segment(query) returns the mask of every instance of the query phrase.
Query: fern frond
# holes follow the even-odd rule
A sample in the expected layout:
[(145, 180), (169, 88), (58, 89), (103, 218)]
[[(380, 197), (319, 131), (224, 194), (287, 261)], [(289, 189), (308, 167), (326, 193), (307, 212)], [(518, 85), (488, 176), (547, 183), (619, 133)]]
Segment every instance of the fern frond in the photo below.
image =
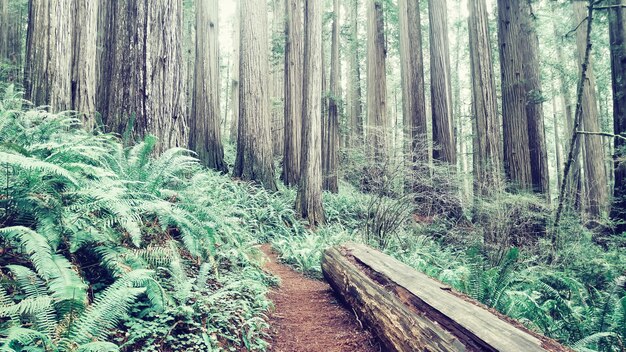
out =
[(80, 346), (76, 351), (77, 352), (115, 352), (119, 351), (119, 347), (116, 345), (112, 343), (108, 342), (91, 342), (93, 343), (88, 343)]
[(71, 185), (75, 186), (79, 183), (74, 176), (67, 170), (57, 165), (36, 159), (16, 154), (0, 151), (0, 162), (22, 170), (34, 171), (44, 175), (50, 175), (59, 177), (65, 180)]
[(52, 344), (48, 336), (38, 331), (30, 329), (18, 327), (10, 328), (3, 332), (7, 336), (0, 340), (1, 343), (0, 350), (14, 351), (13, 346), (19, 347), (20, 346), (31, 346), (42, 345), (43, 350), (47, 351), (51, 350)]

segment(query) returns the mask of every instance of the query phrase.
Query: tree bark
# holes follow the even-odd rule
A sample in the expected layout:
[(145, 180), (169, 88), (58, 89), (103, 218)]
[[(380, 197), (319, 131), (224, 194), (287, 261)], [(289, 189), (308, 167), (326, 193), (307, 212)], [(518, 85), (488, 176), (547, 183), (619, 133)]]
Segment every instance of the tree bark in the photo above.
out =
[(196, 12), (195, 69), (193, 85), (193, 97), (190, 123), (189, 148), (197, 153), (198, 157), (205, 166), (220, 172), (228, 172), (224, 159), (224, 152), (221, 138), (220, 91), (219, 48), (219, 25), (218, 21), (219, 11), (217, 0), (196, 1)]
[(338, 161), (339, 139), (339, 102), (341, 98), (340, 81), (339, 31), (339, 19), (340, 13), (339, 0), (333, 0), (333, 13), (334, 17), (332, 27), (330, 78), (330, 96), (328, 102), (328, 116), (325, 141), (326, 143), (326, 154), (323, 158), (323, 189), (334, 193), (338, 193)]
[(387, 147), (386, 143), (387, 125), (387, 108), (386, 59), (385, 39), (384, 30), (384, 20), (382, 4), (381, 0), (367, 0), (367, 18), (368, 22), (367, 55), (367, 121), (368, 130), (366, 131), (368, 148), (373, 156), (373, 163), (376, 165), (383, 165), (386, 159)]
[(349, 78), (347, 84), (348, 95), (347, 102), (348, 106), (349, 124), (348, 139), (347, 143), (349, 147), (355, 147), (362, 143), (363, 137), (363, 124), (362, 101), (361, 81), (359, 52), (358, 23), (358, 12), (360, 0), (346, 0), (345, 4), (349, 13), (349, 34), (348, 73)]
[(231, 84), (231, 108), (232, 112), (229, 137), (231, 143), (236, 143), (238, 132), (239, 108), (240, 104), (239, 89), (240, 72), (239, 74), (240, 57), (240, 0), (234, 0), (236, 3), (236, 12), (233, 23), (233, 60)]
[(27, 53), (24, 85), (25, 89), (25, 98), (31, 101), (36, 105), (49, 105), (54, 112), (63, 111), (71, 108), (72, 51), (73, 20), (71, 20), (73, 12), (73, 0), (31, 0), (29, 4), (29, 21), (27, 37)]
[(400, 35), (401, 76), (403, 108), (403, 122), (405, 129), (405, 141), (406, 150), (410, 154), (412, 162), (419, 162), (423, 163), (428, 161), (427, 134), (427, 117), (425, 103), (424, 65), (423, 60), (421, 24), (419, 1), (403, 0), (398, 0)]
[[(613, 0), (613, 5), (622, 5), (609, 10), (609, 25), (611, 60), (613, 98), (613, 112), (614, 134), (622, 134), (626, 133), (626, 0)], [(615, 222), (615, 232), (618, 234), (626, 232), (626, 188), (626, 163), (623, 158), (626, 157), (626, 141), (616, 137), (614, 148), (614, 179), (613, 202), (611, 210), (611, 217)]]
[(284, 91), (284, 53), (274, 47), (275, 38), (284, 35), (284, 29), (285, 13), (283, 0), (274, 0), (272, 3), (272, 11), (271, 35), (270, 39), (272, 51), (270, 53), (271, 63), (270, 67), (271, 97), (270, 103), (272, 126), (271, 124), (272, 135), (273, 153), (276, 158), (281, 157), (284, 150), (284, 106)]
[(183, 81), (182, 30), (182, 0), (158, 0), (150, 2), (119, 1), (112, 4), (109, 14), (112, 18), (111, 34), (114, 38), (109, 47), (105, 64), (109, 77), (108, 100), (102, 111), (105, 123), (111, 131), (125, 135), (126, 142), (138, 142), (148, 135), (155, 135), (160, 140), (155, 151), (160, 152), (173, 147), (188, 147), (188, 130), (185, 115), (185, 95)]
[(10, 23), (8, 4), (9, 0), (0, 0), (0, 60), (4, 61), (9, 58), (8, 55), (9, 23)]
[[(608, 184), (604, 164), (604, 151), (601, 136), (593, 135), (585, 135), (580, 138), (584, 141), (584, 148), (585, 152), (583, 160), (583, 164), (585, 175), (585, 183), (587, 194), (587, 198), (589, 203), (587, 211), (591, 219), (599, 221), (608, 210)], [(589, 132), (597, 132), (601, 131), (599, 121), (599, 117), (597, 105), (595, 76), (592, 69), (591, 60), (583, 87), (582, 104), (582, 116), (580, 129)], [(584, 24), (579, 26), (576, 32), (576, 40), (578, 55), (578, 61), (581, 66), (585, 56), (587, 44), (587, 28)], [(577, 26), (579, 23), (586, 22), (588, 1), (573, 1), (574, 17)]]
[(474, 150), (474, 191), (476, 195), (487, 196), (503, 189), (502, 174), (502, 149), (496, 92), (491, 51), (488, 16), (485, 0), (469, 0), (469, 25), (470, 57), (472, 84), (472, 113), (476, 130), (475, 141), (476, 150)]
[(498, 0), (498, 35), (501, 71), (502, 97), (504, 169), (508, 181), (514, 189), (527, 190), (532, 190), (532, 177), (531, 162), (529, 150), (528, 121), (526, 109), (526, 100), (527, 94), (524, 75), (523, 41), (528, 39), (523, 37), (521, 29), (523, 18), (530, 14), (521, 12), (524, 7), (521, 3), (527, 0)]
[(300, 178), (302, 107), (302, 71), (304, 50), (303, 43), (302, 0), (285, 0), (286, 19), (285, 24), (285, 48), (284, 69), (285, 73), (284, 86), (284, 123), (285, 131), (283, 169), (282, 180), (288, 186), (294, 186), (298, 184)]
[(342, 246), (327, 249), (322, 258), (322, 270), (325, 278), (342, 299), (350, 306), (361, 321), (374, 331), (384, 345), (384, 350), (405, 352), (420, 351), (488, 351), (565, 352), (569, 350), (556, 342), (521, 329), (487, 310), (467, 297), (463, 297), (451, 289), (385, 254), (363, 245), (349, 243)]
[(451, 99), (451, 82), (449, 48), (447, 18), (447, 0), (429, 0), (430, 40), (430, 50), (431, 56), (430, 60), (431, 70), (431, 91), (433, 138), (434, 147), (433, 154), (434, 159), (446, 162), (452, 165), (456, 164), (456, 148), (453, 130), (453, 123)]
[(305, 0), (305, 10), (304, 14), (305, 24), (303, 94), (301, 175), (296, 202), (296, 212), (313, 227), (324, 223), (324, 212), (322, 204), (322, 180), (321, 153), (322, 149), (321, 142), (322, 136), (321, 131), (322, 53), (322, 14), (323, 10), (321, 2), (317, 0)]
[(250, 0), (240, 0), (240, 55), (239, 114), (237, 148), (237, 153), (234, 170), (234, 176), (244, 180), (257, 182), (267, 189), (274, 192), (277, 188), (274, 176), (269, 99), (268, 35), (267, 6), (264, 1)]
[(96, 65), (97, 61), (98, 15), (98, 10), (99, 2), (92, 0), (75, 0), (75, 22), (73, 36), (73, 51), (71, 92), (72, 94), (72, 109), (78, 111), (82, 117), (83, 121), (83, 126), (88, 130), (92, 130), (95, 126), (97, 75)]
[(529, 1), (520, 1), (521, 25), (521, 46), (522, 50), (524, 82), (526, 93), (526, 101), (525, 101), (528, 126), (529, 146), (531, 166), (531, 179), (534, 192), (545, 195), (546, 200), (549, 200), (549, 174), (545, 133), (543, 109), (543, 95), (541, 85), (539, 57), (539, 42), (535, 27), (534, 20), (535, 16)]

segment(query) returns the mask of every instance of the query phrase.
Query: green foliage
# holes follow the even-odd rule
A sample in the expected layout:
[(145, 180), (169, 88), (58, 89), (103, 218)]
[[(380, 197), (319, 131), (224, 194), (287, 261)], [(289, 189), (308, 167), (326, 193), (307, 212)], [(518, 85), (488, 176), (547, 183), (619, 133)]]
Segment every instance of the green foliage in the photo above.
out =
[(0, 171), (3, 180), (0, 192), (0, 242), (5, 249), (0, 260), (0, 347), (8, 351), (81, 351), (154, 350), (155, 346), (177, 350), (215, 351), (224, 348), (267, 349), (264, 339), (267, 326), (264, 313), (271, 305), (266, 297), (267, 287), (276, 283), (260, 270), (257, 251), (252, 246), (261, 238), (292, 233), (291, 225), (299, 228), (289, 204), (249, 185), (233, 183), (229, 178), (204, 170), (190, 151), (178, 147), (155, 156), (156, 139), (148, 136), (142, 143), (126, 148), (116, 136), (84, 131), (72, 113), (51, 114), (37, 109), (22, 110), (22, 101), (9, 89), (0, 104)]
[[(568, 233), (569, 238), (558, 253), (550, 256), (544, 255), (552, 252), (551, 243), (543, 241), (535, 228), (545, 228), (546, 210), (541, 200), (529, 195), (502, 195), (477, 203), (474, 223), (470, 225), (463, 223), (453, 224), (444, 219), (436, 219), (432, 222), (415, 222), (404, 226), (391, 238), (384, 251), (405, 263), (465, 293), (484, 304), (518, 320), (531, 329), (560, 341), (581, 351), (619, 351), (625, 340), (626, 304), (626, 292), (625, 287), (626, 255), (618, 249), (605, 250), (593, 243), (591, 234), (582, 226), (571, 221), (563, 222), (563, 233)], [(330, 224), (318, 229), (318, 233), (274, 238), (272, 244), (280, 253), (281, 259), (303, 272), (316, 276), (321, 274), (320, 261), (323, 251), (330, 246), (349, 241), (362, 241), (378, 247), (378, 241), (368, 241), (362, 228), (368, 217), (367, 200), (371, 195), (362, 194), (345, 185), (338, 195), (325, 194), (324, 202)], [(502, 238), (496, 246), (484, 246), (483, 238)], [(520, 247), (511, 247), (514, 242)]]

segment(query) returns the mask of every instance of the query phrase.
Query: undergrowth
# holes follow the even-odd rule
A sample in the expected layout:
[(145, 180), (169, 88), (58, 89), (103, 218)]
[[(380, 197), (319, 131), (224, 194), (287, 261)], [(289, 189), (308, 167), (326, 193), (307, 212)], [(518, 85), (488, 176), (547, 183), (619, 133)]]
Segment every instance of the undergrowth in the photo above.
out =
[(254, 246), (266, 236), (285, 236), (293, 231), (291, 207), (266, 192), (203, 169), (190, 151), (178, 147), (155, 156), (156, 141), (152, 136), (132, 148), (124, 148), (118, 137), (96, 131), (86, 132), (72, 112), (53, 114), (27, 105), (9, 88), (0, 104), (0, 287), (0, 351), (215, 351), (245, 348), (250, 351), (266, 350), (267, 312), (271, 305), (266, 296), (268, 288), (277, 282), (260, 268), (262, 255)]
[[(278, 281), (261, 269), (263, 256), (255, 245), (270, 242), (284, 262), (309, 275), (321, 278), (320, 260), (326, 248), (349, 241), (364, 242), (518, 320), (531, 329), (554, 338), (581, 351), (623, 351), (626, 332), (626, 255), (618, 246), (602, 248), (593, 243), (592, 234), (573, 217), (564, 222), (556, 253), (546, 235), (546, 207), (533, 196), (504, 194), (475, 203), (472, 221), (450, 209), (454, 222), (435, 211), (422, 211), (414, 203), (404, 205), (409, 197), (401, 197), (403, 180), (394, 180), (395, 189), (367, 194), (360, 191), (358, 179), (341, 183), (341, 193), (323, 195), (328, 224), (311, 233), (294, 214), (295, 190), (282, 187), (276, 195), (202, 168), (191, 152), (177, 147), (155, 156), (156, 139), (148, 137), (138, 145), (126, 149), (117, 136), (84, 130), (73, 113), (52, 114), (27, 105), (9, 87), (0, 104), (0, 351), (203, 351), (238, 350), (261, 351), (268, 349), (266, 314), (271, 307), (266, 291)], [(444, 202), (437, 202), (435, 188), (425, 186), (419, 196), (430, 208), (455, 203), (454, 187), (449, 187)]]

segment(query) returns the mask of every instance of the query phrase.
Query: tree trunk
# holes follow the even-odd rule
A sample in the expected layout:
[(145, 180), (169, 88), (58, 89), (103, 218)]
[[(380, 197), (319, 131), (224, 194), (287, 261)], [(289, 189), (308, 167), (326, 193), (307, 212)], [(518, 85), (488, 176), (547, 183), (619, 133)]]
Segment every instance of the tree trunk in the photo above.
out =
[(29, 21), (27, 37), (27, 53), (24, 85), (25, 89), (25, 98), (31, 101), (36, 105), (49, 105), (54, 112), (63, 111), (71, 109), (72, 48), (73, 14), (73, 1), (69, 0), (31, 0), (29, 4)]
[(543, 110), (543, 99), (540, 74), (539, 53), (539, 42), (535, 27), (534, 20), (535, 16), (532, 11), (531, 4), (529, 1), (520, 1), (521, 25), (521, 42), (523, 65), (524, 82), (526, 93), (526, 98), (525, 102), (528, 126), (529, 148), (530, 154), (532, 187), (534, 192), (542, 194), (549, 200), (549, 174), (545, 133)]
[(110, 44), (106, 67), (110, 76), (109, 81), (108, 101), (102, 112), (106, 124), (111, 131), (125, 135), (126, 142), (141, 141), (148, 135), (155, 135), (159, 141), (156, 151), (160, 152), (173, 147), (188, 147), (188, 133), (184, 111), (185, 94), (183, 80), (182, 31), (182, 0), (159, 0), (150, 2), (119, 1), (114, 3), (108, 16), (114, 16), (111, 21), (114, 41)]
[(349, 31), (348, 76), (348, 80), (347, 84), (348, 94), (347, 102), (348, 106), (349, 124), (348, 139), (347, 143), (349, 147), (356, 147), (362, 142), (363, 136), (363, 124), (362, 101), (361, 82), (359, 52), (358, 29), (358, 12), (360, 0), (346, 0), (345, 2), (349, 15)]
[(447, 0), (429, 0), (430, 40), (430, 50), (431, 56), (430, 60), (431, 70), (431, 91), (433, 138), (434, 147), (433, 154), (434, 158), (452, 165), (456, 164), (456, 148), (453, 130), (451, 95), (451, 82), (449, 48), (447, 18)]
[[(600, 220), (608, 209), (608, 188), (607, 178), (604, 165), (604, 151), (601, 136), (593, 135), (585, 135), (580, 137), (584, 142), (584, 148), (585, 152), (583, 162), (585, 177), (586, 194), (589, 203), (587, 211), (591, 219), (596, 220)], [(590, 132), (601, 132), (597, 105), (595, 76), (590, 62), (583, 88), (582, 103), (582, 112), (581, 125), (579, 129)], [(587, 45), (587, 25), (580, 25), (576, 32), (576, 41), (578, 53), (579, 64), (582, 65), (584, 58)], [(587, 8), (588, 3), (581, 1), (573, 2), (575, 24), (584, 23), (588, 13)]]
[(414, 162), (419, 162), (423, 163), (428, 161), (427, 134), (427, 119), (425, 103), (425, 91), (421, 25), (419, 1), (403, 0), (398, 0), (400, 35), (401, 78), (403, 103), (403, 122), (405, 129), (405, 145)]
[(241, 0), (234, 0), (236, 3), (236, 11), (233, 23), (233, 60), (231, 84), (231, 109), (232, 111), (229, 138), (231, 143), (235, 143), (237, 140), (238, 130), (239, 112), (240, 100), (239, 93), (240, 73), (239, 71), (240, 59), (240, 4)]
[(326, 154), (324, 158), (323, 179), (323, 188), (333, 193), (338, 193), (338, 160), (339, 138), (339, 102), (341, 98), (340, 81), (339, 32), (339, 19), (340, 13), (339, 0), (333, 0), (333, 11), (334, 17), (332, 27), (332, 38), (330, 76), (330, 93), (328, 109), (328, 117), (326, 131)]
[[(580, 186), (581, 170), (579, 158), (576, 158), (571, 165), (568, 177), (565, 197), (567, 206), (579, 211), (580, 198), (581, 192)], [(571, 136), (574, 122), (573, 119), (573, 110), (571, 92), (564, 78), (567, 74), (566, 69), (562, 68), (559, 71), (559, 90), (564, 117), (564, 130), (566, 136)], [(565, 61), (561, 43), (559, 40), (560, 36), (555, 25), (553, 25), (553, 29), (556, 42), (556, 54), (557, 61), (563, 65)], [(569, 138), (565, 138), (563, 150), (569, 150)], [(561, 9), (553, 6), (553, 14), (558, 14)], [(580, 143), (580, 139), (577, 139), (577, 143)], [(560, 181), (562, 186), (562, 178)]]
[(555, 147), (555, 153), (557, 184), (559, 190), (561, 189), (562, 183), (562, 166), (563, 164), (561, 147), (561, 137), (559, 128), (557, 108), (557, 98), (556, 89), (553, 83), (556, 81), (556, 77), (553, 74), (551, 78), (552, 84), (552, 89), (554, 93), (552, 100), (553, 124), (553, 128)]
[(470, 299), (452, 291), (453, 290), (387, 255), (361, 244), (347, 244), (340, 247), (334, 247), (325, 251), (322, 260), (322, 270), (325, 278), (342, 299), (350, 306), (361, 321), (379, 337), (386, 350), (403, 352), (422, 351), (446, 352), (451, 351), (486, 351), (565, 352), (570, 350), (551, 340), (531, 333), (501, 318)]
[(502, 161), (500, 127), (491, 52), (488, 17), (487, 9), (485, 0), (469, 0), (469, 25), (470, 57), (472, 84), (472, 113), (476, 130), (474, 146), (478, 147), (474, 151), (474, 191), (476, 195), (487, 196), (502, 189), (503, 183), (501, 178), (502, 172)]
[(301, 174), (296, 203), (296, 211), (303, 218), (308, 220), (309, 224), (313, 227), (324, 223), (324, 212), (322, 204), (322, 193), (321, 142), (322, 136), (321, 131), (322, 53), (322, 3), (317, 0), (305, 0), (305, 10), (304, 15), (305, 23), (303, 92)]
[(193, 85), (193, 98), (190, 122), (189, 148), (197, 153), (198, 157), (205, 166), (224, 173), (228, 171), (224, 159), (224, 153), (221, 138), (221, 120), (219, 100), (220, 94), (219, 52), (218, 31), (219, 27), (218, 20), (219, 12), (217, 0), (196, 1), (196, 24), (195, 69)]
[(298, 184), (300, 178), (302, 105), (302, 70), (304, 50), (303, 43), (302, 0), (285, 0), (286, 19), (285, 24), (285, 52), (284, 69), (285, 73), (284, 86), (284, 152), (282, 180), (288, 186), (294, 186)]
[(233, 175), (247, 181), (255, 181), (267, 189), (273, 191), (277, 190), (274, 173), (271, 132), (271, 128), (268, 85), (269, 75), (268, 58), (268, 39), (267, 6), (264, 1), (250, 0), (240, 0), (240, 55), (239, 114), (237, 148), (237, 153)]
[[(270, 52), (271, 64), (270, 71), (271, 81), (271, 101), (272, 139), (273, 149), (273, 153), (276, 158), (281, 157), (284, 150), (284, 118), (283, 114), (284, 110), (284, 91), (284, 53), (274, 49)], [(284, 23), (285, 19), (284, 0), (273, 0), (272, 5), (272, 21), (271, 30), (272, 36), (270, 40), (273, 49), (273, 44), (274, 38), (284, 35)]]
[(75, 0), (75, 21), (73, 45), (72, 78), (71, 86), (72, 100), (72, 109), (78, 111), (81, 115), (83, 119), (83, 125), (86, 129), (92, 130), (95, 126), (97, 76), (96, 65), (97, 61), (98, 15), (98, 1), (88, 0)]
[(386, 140), (387, 128), (387, 99), (386, 95), (387, 91), (386, 76), (386, 55), (384, 29), (383, 5), (380, 0), (367, 0), (367, 17), (368, 23), (367, 30), (368, 32), (367, 43), (367, 124), (368, 128), (367, 132), (367, 142), (368, 148), (373, 156), (373, 161), (374, 165), (379, 166), (383, 164), (386, 159), (387, 149)]
[(0, 0), (0, 61), (3, 61), (9, 58), (8, 54), (9, 25), (10, 21), (8, 5), (9, 0)]
[[(613, 97), (613, 112), (614, 134), (626, 134), (626, 7), (626, 0), (613, 0), (613, 4), (622, 6), (609, 10), (609, 19), (612, 81)], [(616, 137), (614, 149), (614, 179), (613, 204), (611, 212), (611, 217), (616, 223), (616, 233), (618, 234), (626, 232), (626, 189), (626, 163), (624, 159), (626, 156), (626, 142), (622, 139)]]
[(532, 190), (532, 177), (531, 162), (529, 150), (528, 121), (526, 110), (526, 101), (527, 93), (524, 81), (524, 58), (522, 41), (527, 40), (522, 34), (521, 27), (522, 18), (530, 14), (521, 12), (522, 7), (521, 3), (527, 0), (498, 0), (498, 35), (501, 70), (502, 98), (504, 167), (507, 180), (512, 183), (513, 189)]

